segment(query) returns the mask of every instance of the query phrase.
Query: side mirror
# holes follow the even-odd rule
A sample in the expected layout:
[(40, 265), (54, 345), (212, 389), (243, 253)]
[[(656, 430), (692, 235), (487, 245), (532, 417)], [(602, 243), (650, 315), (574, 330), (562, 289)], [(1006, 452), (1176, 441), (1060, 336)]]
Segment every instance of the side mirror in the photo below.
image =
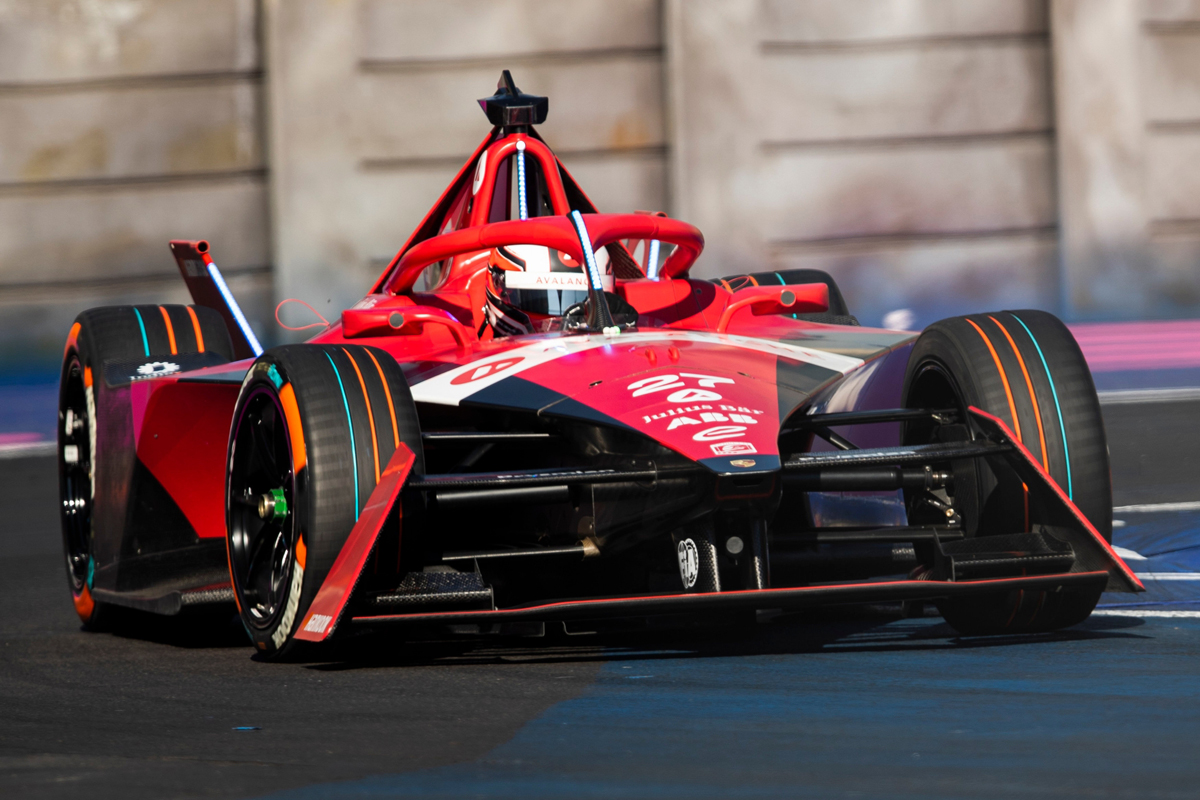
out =
[(425, 324), (440, 324), (448, 327), (459, 347), (467, 347), (471, 338), (469, 329), (445, 310), (426, 306), (404, 306), (345, 310), (342, 314), (342, 334), (346, 339), (373, 336), (408, 335), (419, 335), (423, 333)]
[(718, 333), (725, 332), (735, 313), (748, 305), (755, 316), (776, 314), (813, 313), (828, 311), (829, 305), (829, 293), (828, 286), (822, 283), (792, 285), (747, 287), (732, 294), (721, 316), (716, 329)]

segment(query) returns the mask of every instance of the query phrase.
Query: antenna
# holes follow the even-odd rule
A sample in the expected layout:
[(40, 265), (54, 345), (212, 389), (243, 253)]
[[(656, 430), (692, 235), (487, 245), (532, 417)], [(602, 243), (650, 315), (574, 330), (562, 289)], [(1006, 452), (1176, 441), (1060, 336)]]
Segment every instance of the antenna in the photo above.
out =
[(548, 112), (548, 98), (522, 93), (516, 85), (510, 70), (503, 70), (494, 95), (478, 101), (490, 121), (494, 125), (506, 128), (524, 127), (544, 123)]

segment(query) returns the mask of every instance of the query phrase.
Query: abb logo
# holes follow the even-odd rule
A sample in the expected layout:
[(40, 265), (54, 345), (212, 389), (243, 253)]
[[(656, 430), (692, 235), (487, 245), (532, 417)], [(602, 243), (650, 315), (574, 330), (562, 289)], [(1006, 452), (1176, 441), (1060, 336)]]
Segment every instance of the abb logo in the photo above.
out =
[(497, 373), (510, 368), (524, 360), (524, 357), (513, 357), (476, 366), (455, 377), (449, 382), (453, 385), (460, 385), (473, 382), (487, 378)]
[[(632, 397), (639, 397), (672, 389), (676, 390), (665, 398), (668, 402), (676, 403), (720, 401), (723, 395), (711, 390), (722, 384), (734, 384), (733, 379), (696, 373), (680, 373), (678, 374), (664, 374), (642, 379), (630, 384), (627, 388), (632, 392)], [(687, 382), (683, 379), (694, 380), (699, 388), (687, 388)]]
[(668, 426), (668, 431), (687, 425), (694, 425), (718, 422), (729, 422), (749, 424), (757, 424), (757, 420), (748, 414), (738, 413), (727, 413), (707, 411), (697, 415), (699, 419), (685, 415), (675, 417)]
[[(707, 426), (693, 434), (691, 438), (697, 442), (711, 442), (743, 436), (750, 425), (759, 423), (755, 416), (764, 412), (740, 406), (722, 405), (716, 407), (706, 404), (724, 399), (722, 395), (713, 390), (723, 385), (735, 385), (734, 379), (705, 374), (683, 372), (676, 374), (663, 374), (641, 379), (626, 386), (635, 398), (662, 392), (672, 392), (662, 399), (672, 403), (700, 403), (696, 405), (668, 409), (642, 416), (645, 423), (668, 419), (667, 432), (686, 426)], [(714, 425), (712, 423), (735, 423), (739, 424)]]

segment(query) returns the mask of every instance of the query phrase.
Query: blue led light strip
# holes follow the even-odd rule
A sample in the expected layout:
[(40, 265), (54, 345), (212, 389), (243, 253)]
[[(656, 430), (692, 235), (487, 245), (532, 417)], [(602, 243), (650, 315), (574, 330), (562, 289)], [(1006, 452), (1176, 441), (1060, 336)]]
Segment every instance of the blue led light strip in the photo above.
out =
[(222, 277), (215, 263), (210, 262), (207, 266), (210, 275), (234, 317), (236, 322), (246, 338), (256, 358), (263, 353), (263, 349), (249, 325), (240, 308)]
[(651, 240), (649, 246), (649, 253), (647, 261), (647, 275), (652, 280), (658, 280), (658, 263), (660, 246), (659, 240)]
[(526, 195), (525, 150), (525, 145), (523, 141), (518, 141), (517, 146), (518, 195), (518, 203), (519, 219), (524, 220), (528, 219)]
[(139, 326), (143, 343), (145, 357), (150, 357), (150, 349), (148, 345), (148, 339), (143, 319), (138, 309), (134, 308), (135, 313)]
[(1020, 318), (1010, 312), (1011, 316), (1018, 321), (1028, 334), (1036, 349), (1045, 370), (1051, 388), (1061, 432), (1064, 450), (1064, 460), (1066, 464), (1067, 490), (1068, 498), (1073, 500), (1071, 469), (1067, 438), (1060, 405), (1054, 382), (1045, 357), (1039, 344), (1029, 328)]
[(570, 217), (578, 234), (585, 259), (589, 278), (593, 289), (599, 292), (604, 291), (591, 243), (590, 238), (581, 214), (578, 210), (572, 210)]

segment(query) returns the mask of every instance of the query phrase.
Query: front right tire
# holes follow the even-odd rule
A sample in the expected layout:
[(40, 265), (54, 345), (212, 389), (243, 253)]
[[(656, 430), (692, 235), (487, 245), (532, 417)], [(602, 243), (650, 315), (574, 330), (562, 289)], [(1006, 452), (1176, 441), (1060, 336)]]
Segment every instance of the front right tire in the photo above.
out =
[[(1051, 313), (1028, 310), (954, 317), (933, 324), (920, 335), (910, 356), (903, 389), (905, 408), (957, 409), (959, 423), (908, 423), (903, 438), (906, 445), (976, 438), (965, 409), (973, 405), (1001, 419), (1108, 542), (1112, 539), (1112, 497), (1107, 443), (1099, 403), (1088, 366), (1069, 329)], [(938, 607), (946, 621), (962, 634), (1029, 633), (1069, 627), (1086, 619), (1100, 599), (1101, 590), (1014, 591), (938, 602)], [(955, 465), (953, 505), (961, 514), (966, 537), (982, 537), (1027, 531), (1039, 522), (1016, 473), (1004, 466), (970, 464)]]

